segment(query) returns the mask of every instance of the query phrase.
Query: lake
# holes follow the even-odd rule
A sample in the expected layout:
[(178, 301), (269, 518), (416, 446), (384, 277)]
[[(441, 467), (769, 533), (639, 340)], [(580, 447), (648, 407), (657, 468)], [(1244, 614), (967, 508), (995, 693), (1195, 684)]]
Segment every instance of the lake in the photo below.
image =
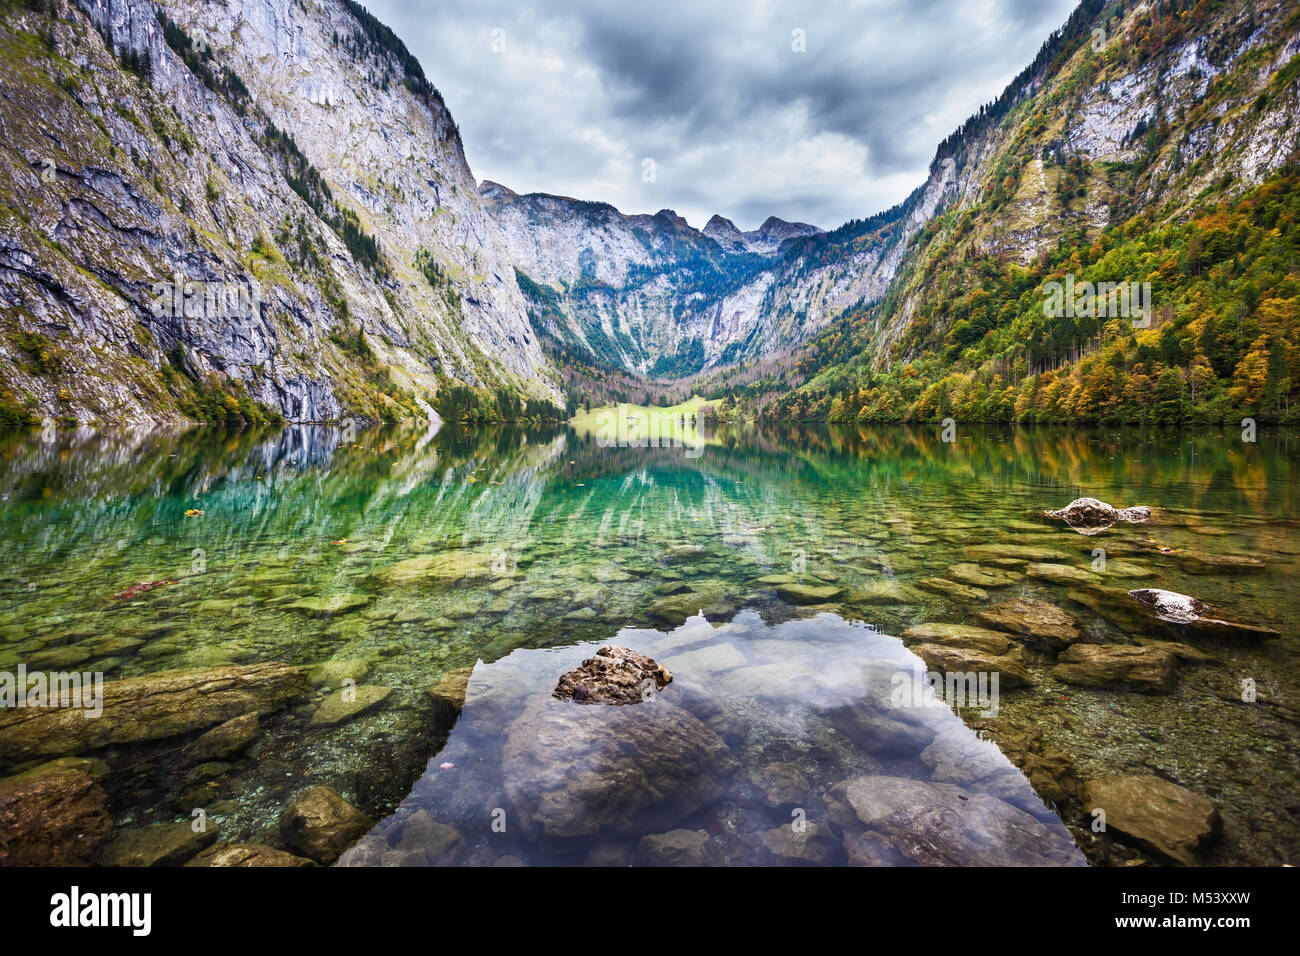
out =
[[(831, 865), (1164, 863), (1179, 857), (1145, 829), (1142, 805), (1106, 806), (1110, 829), (1096, 829), (1092, 782), (1107, 775), (1156, 776), (1211, 803), (1222, 821), (1195, 853), (1206, 864), (1293, 862), (1299, 845), (1296, 628), (1300, 563), (1300, 437), (1287, 433), (1131, 431), (959, 427), (948, 442), (939, 426), (716, 426), (694, 443), (642, 448), (559, 426), (425, 430), (297, 428), (263, 432), (81, 431), (7, 439), (1, 447), (0, 671), (101, 673), (107, 682), (101, 718), (0, 716), (0, 774), (17, 774), (70, 754), (92, 759), (116, 834), (203, 817), (221, 842), (285, 847), (280, 816), (305, 787), (331, 787), (364, 815), (368, 832), (342, 856), (342, 865), (763, 864)], [(607, 706), (551, 697), (559, 677), (612, 644), (660, 662), (673, 678), (631, 705)], [(234, 683), (195, 691), (153, 723), (127, 720), (114, 681), (147, 698), (152, 674), (211, 670)], [(1127, 592), (1155, 588), (1197, 597), (1230, 623), (1216, 628), (1162, 623)], [(1089, 535), (1043, 513), (1083, 496), (1154, 511)], [(246, 687), (262, 664), (286, 665), (293, 688), (260, 697)], [(199, 736), (244, 708), (261, 712), (227, 742)], [(943, 674), (971, 677), (958, 701)]]

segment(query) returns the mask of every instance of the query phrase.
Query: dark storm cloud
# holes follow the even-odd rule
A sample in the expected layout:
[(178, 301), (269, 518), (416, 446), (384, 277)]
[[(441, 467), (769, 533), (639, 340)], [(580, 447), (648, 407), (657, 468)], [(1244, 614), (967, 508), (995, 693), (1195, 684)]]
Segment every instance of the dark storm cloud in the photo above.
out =
[(715, 211), (749, 230), (772, 214), (829, 227), (891, 206), (923, 180), (937, 143), (983, 103), (995, 98), (1073, 8), (1074, 0), (843, 0), (835, 2), (751, 3), (664, 0), (648, 3), (587, 0), (371, 0), (369, 7), (402, 37), (444, 95), (459, 124), (473, 172), (521, 191), (544, 191), (606, 201), (629, 213), (674, 208), (698, 227)]

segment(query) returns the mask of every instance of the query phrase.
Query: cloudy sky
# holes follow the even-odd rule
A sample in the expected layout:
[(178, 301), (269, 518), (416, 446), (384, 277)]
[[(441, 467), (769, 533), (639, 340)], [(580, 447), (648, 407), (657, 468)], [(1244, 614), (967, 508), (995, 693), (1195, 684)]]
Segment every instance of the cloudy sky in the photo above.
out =
[(700, 0), (364, 0), (406, 42), (446, 101), (461, 130), (468, 160), (477, 178), (495, 180), (521, 192), (540, 191), (609, 202), (628, 213), (672, 208), (700, 228), (715, 211), (752, 230), (771, 214), (828, 228), (888, 208), (922, 182), (937, 143), (1028, 64), (1050, 32), (1065, 21), (1076, 0), (812, 0), (793, 2)]

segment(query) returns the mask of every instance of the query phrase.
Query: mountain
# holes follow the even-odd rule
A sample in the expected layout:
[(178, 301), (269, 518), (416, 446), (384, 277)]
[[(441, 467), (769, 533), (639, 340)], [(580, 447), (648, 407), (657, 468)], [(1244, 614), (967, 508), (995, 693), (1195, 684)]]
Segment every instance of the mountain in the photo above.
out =
[(702, 231), (703, 235), (714, 240), (728, 252), (752, 252), (767, 256), (775, 255), (786, 240), (804, 236), (816, 235), (825, 231), (805, 223), (790, 223), (773, 216), (764, 221), (759, 229), (742, 233), (731, 220), (715, 214), (708, 222)]
[[(926, 187), (938, 201), (907, 200), (905, 214), (874, 234), (898, 254), (886, 294), (845, 311), (801, 356), (792, 376), (748, 383), (735, 397), (789, 393), (766, 407), (769, 416), (847, 420), (931, 420), (1171, 422), (1287, 419), (1300, 374), (1300, 202), (1295, 165), (1300, 137), (1300, 11), (1286, 2), (1141, 3), (1085, 1), (1006, 91), (940, 145)], [(1112, 290), (1085, 309), (1052, 308), (1053, 290), (1096, 288), (1108, 282), (1134, 294), (1132, 316)], [(1137, 315), (1137, 301), (1150, 296), (1148, 315)]]
[[(1300, 110), (1300, 14), (1286, 0), (1085, 0), (1006, 90), (939, 145), (927, 178), (898, 206), (829, 230), (771, 218), (749, 233), (716, 215), (699, 231), (671, 210), (629, 216), (607, 204), (474, 183), (456, 126), (436, 89), (396, 35), (352, 0), (168, 0), (1, 0), (8, 15), (0, 29), (0, 128), (9, 147), (0, 160), (0, 423), (381, 419), (438, 413), (459, 418), (538, 418), (575, 399), (583, 377), (604, 382), (586, 396), (700, 390), (743, 412), (833, 420), (1221, 421), (1246, 414), (1284, 420), (1300, 409), (1300, 305), (1295, 161)], [(1051, 296), (1100, 282), (1150, 301), (1140, 327), (1125, 316), (1051, 312)]]
[(485, 180), (479, 189), (531, 302), (534, 322), (564, 352), (591, 361), (652, 376), (684, 376), (760, 352), (766, 345), (760, 307), (772, 284), (773, 258), (787, 240), (820, 233), (816, 227), (769, 218), (758, 231), (743, 233), (716, 215), (702, 233), (670, 209), (651, 215), (625, 215), (610, 205), (539, 193), (521, 195), (499, 184)]
[(0, 339), (0, 419), (12, 423), (35, 420), (118, 422), (275, 418), (314, 422), (358, 415), (373, 419), (421, 414), (454, 393), (462, 404), (537, 412), (563, 403), (557, 375), (531, 327), (515, 274), (465, 161), (459, 133), (438, 92), (394, 34), (351, 0), (222, 0), (171, 0), (160, 8), (145, 0), (7, 0), (0, 35), (0, 124), (7, 147), (0, 162), (0, 293), (5, 307)]

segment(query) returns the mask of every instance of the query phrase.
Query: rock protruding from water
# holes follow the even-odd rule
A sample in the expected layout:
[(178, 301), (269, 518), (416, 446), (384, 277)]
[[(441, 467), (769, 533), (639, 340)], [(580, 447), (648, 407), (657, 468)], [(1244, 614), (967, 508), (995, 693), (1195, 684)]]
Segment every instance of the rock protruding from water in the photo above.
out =
[(1089, 780), (1082, 788), (1081, 798), (1085, 811), (1091, 814), (1097, 809), (1104, 810), (1106, 826), (1126, 836), (1143, 847), (1186, 865), (1194, 865), (1198, 862), (1194, 853), (1220, 833), (1222, 823), (1219, 813), (1210, 800), (1183, 787), (1153, 775), (1113, 774)]
[(1182, 631), (1220, 637), (1250, 639), (1278, 637), (1280, 633), (1270, 628), (1229, 620), (1217, 611), (1195, 597), (1161, 589), (1136, 589), (1128, 592), (1149, 615), (1178, 631)]
[(655, 695), (672, 681), (672, 676), (664, 667), (648, 657), (624, 648), (610, 645), (599, 648), (594, 656), (583, 661), (580, 666), (563, 674), (553, 694), (554, 698), (588, 704), (605, 704), (618, 705), (639, 703)]
[(1106, 530), (1120, 522), (1139, 523), (1147, 521), (1151, 515), (1151, 508), (1144, 506), (1137, 506), (1119, 510), (1109, 504), (1094, 498), (1077, 498), (1061, 510), (1044, 512), (1049, 517), (1062, 519), (1072, 528), (1081, 534), (1090, 536)]

